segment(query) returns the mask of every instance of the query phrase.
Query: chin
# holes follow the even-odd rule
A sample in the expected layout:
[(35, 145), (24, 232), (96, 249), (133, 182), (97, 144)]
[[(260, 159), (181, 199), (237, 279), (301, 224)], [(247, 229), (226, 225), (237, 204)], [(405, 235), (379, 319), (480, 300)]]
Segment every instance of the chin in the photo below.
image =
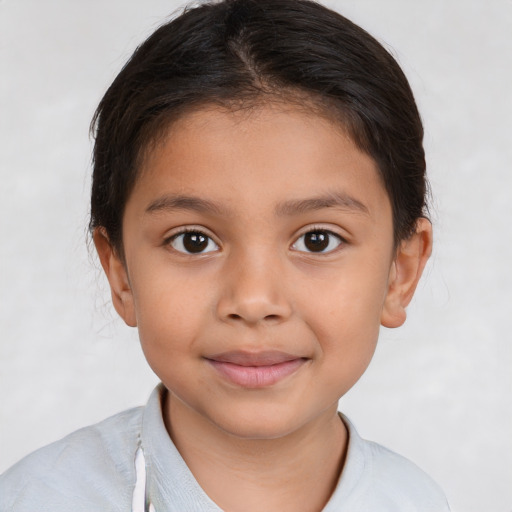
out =
[(273, 440), (283, 438), (297, 430), (294, 426), (284, 424), (281, 422), (265, 422), (260, 419), (257, 421), (235, 422), (231, 422), (228, 424), (218, 424), (217, 426), (226, 433), (241, 440)]
[(216, 414), (209, 419), (217, 428), (230, 435), (245, 440), (269, 440), (283, 438), (301, 429), (308, 421), (308, 417), (302, 417), (295, 412), (287, 411), (285, 407), (254, 407), (242, 408), (237, 408), (237, 410), (227, 411), (223, 415)]

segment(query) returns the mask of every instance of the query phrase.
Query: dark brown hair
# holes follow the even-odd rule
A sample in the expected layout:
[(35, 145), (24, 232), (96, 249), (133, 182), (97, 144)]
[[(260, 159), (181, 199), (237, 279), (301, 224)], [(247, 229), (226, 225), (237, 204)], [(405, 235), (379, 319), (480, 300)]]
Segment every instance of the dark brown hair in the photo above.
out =
[(180, 16), (159, 28), (137, 49), (104, 95), (95, 114), (92, 125), (95, 137), (90, 229), (103, 226), (113, 246), (122, 252), (122, 219), (125, 206), (137, 178), (143, 154), (171, 122), (192, 109), (211, 103), (237, 108), (274, 98), (293, 101), (307, 98), (304, 104), (331, 116), (344, 126), (357, 146), (375, 160), (392, 204), (395, 242), (407, 238), (414, 230), (417, 219), (423, 215), (426, 207), (426, 184), (422, 124), (408, 81), (394, 58), (368, 33), (339, 14), (309, 0), (225, 0), (205, 2), (194, 8), (186, 9)]

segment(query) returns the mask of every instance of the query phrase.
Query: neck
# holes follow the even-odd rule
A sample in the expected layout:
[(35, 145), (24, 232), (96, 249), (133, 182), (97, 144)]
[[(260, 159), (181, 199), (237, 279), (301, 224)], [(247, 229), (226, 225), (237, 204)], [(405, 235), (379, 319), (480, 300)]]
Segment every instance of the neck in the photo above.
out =
[(296, 511), (318, 512), (324, 507), (336, 486), (344, 461), (348, 436), (344, 425), (337, 413), (337, 404), (334, 404), (319, 417), (292, 433), (275, 439), (246, 439), (234, 436), (220, 429), (168, 392), (165, 410), (166, 427), (177, 448), (201, 487), (218, 506), (227, 512)]

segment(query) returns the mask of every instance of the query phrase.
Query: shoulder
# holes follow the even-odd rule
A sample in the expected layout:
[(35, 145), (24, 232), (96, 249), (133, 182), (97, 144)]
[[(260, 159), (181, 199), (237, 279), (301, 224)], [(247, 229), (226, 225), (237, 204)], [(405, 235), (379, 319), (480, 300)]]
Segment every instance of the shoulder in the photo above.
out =
[(449, 510), (444, 494), (436, 482), (414, 463), (402, 456), (376, 443), (369, 441), (364, 441), (369, 461), (369, 478), (375, 493), (386, 498), (392, 503), (400, 503), (404, 510), (415, 511), (441, 512)]
[(349, 492), (351, 500), (354, 504), (352, 510), (373, 510), (385, 512), (448, 512), (449, 508), (445, 495), (434, 480), (410, 460), (378, 444), (361, 438), (354, 427), (346, 417), (341, 416), (349, 431), (349, 446), (345, 465), (340, 482), (344, 481), (345, 491)]
[(131, 494), (135, 479), (134, 464), (141, 424), (143, 407), (139, 407), (120, 413), (94, 425), (79, 430), (58, 441), (36, 451), (24, 458), (0, 476), (0, 512), (56, 512), (72, 510), (76, 512), (95, 510), (116, 511), (127, 507), (123, 503), (131, 503)]

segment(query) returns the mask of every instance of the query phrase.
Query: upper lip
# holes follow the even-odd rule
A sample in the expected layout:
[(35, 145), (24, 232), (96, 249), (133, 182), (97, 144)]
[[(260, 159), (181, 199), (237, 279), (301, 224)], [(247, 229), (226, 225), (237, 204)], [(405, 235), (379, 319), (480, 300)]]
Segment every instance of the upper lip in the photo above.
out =
[(279, 351), (270, 350), (268, 351), (253, 352), (239, 351), (228, 351), (206, 357), (206, 359), (218, 362), (235, 364), (241, 366), (251, 366), (255, 367), (262, 366), (269, 366), (299, 359), (306, 359), (301, 356)]

